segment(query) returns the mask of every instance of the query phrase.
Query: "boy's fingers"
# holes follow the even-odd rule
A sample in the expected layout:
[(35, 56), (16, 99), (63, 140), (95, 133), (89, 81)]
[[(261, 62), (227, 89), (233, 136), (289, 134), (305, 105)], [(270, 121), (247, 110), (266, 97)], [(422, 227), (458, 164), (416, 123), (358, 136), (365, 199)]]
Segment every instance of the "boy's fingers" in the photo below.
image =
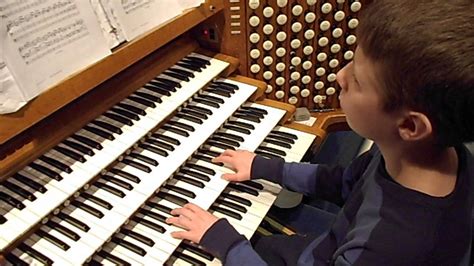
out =
[(220, 156), (213, 158), (212, 161), (217, 163), (222, 162), (222, 163), (231, 164), (232, 160), (232, 157), (223, 155), (220, 155)]
[(227, 174), (223, 174), (221, 177), (223, 178), (221, 179), (233, 181), (235, 180), (238, 180), (239, 175), (238, 174), (226, 173)]
[(226, 149), (221, 155), (222, 157), (222, 155), (227, 156), (231, 156), (231, 157), (235, 155), (236, 153), (236, 151), (230, 149)]
[(174, 231), (176, 232), (171, 232), (171, 236), (174, 238), (181, 239), (189, 239), (189, 235), (188, 231)]
[(202, 209), (202, 208), (192, 203), (188, 203), (183, 206), (183, 207), (188, 209), (195, 213), (197, 213), (205, 210)]

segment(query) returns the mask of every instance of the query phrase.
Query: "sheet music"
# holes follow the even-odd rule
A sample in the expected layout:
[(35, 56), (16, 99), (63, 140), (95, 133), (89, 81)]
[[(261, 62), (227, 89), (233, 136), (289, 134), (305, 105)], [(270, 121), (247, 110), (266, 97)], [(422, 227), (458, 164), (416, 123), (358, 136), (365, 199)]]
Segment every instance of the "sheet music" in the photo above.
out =
[(109, 50), (91, 6), (88, 1), (74, 0), (0, 0), (0, 38), (2, 45), (4, 61), (20, 86), (23, 99), (27, 101), (38, 95), (46, 89), (75, 72), (97, 61), (110, 54)]
[(181, 14), (184, 10), (198, 6), (205, 1), (203, 0), (124, 0), (120, 1), (106, 0), (114, 12), (121, 25), (127, 40), (129, 41), (146, 32)]
[(116, 17), (114, 16), (113, 11), (108, 4), (108, 0), (89, 0), (92, 7), (97, 17), (103, 33), (107, 41), (109, 48), (112, 49), (116, 47), (120, 44), (126, 40), (122, 28), (119, 23)]
[(0, 57), (0, 114), (12, 113), (17, 111), (27, 103), (24, 98), (18, 85), (14, 79), (10, 71), (4, 62), (3, 63)]

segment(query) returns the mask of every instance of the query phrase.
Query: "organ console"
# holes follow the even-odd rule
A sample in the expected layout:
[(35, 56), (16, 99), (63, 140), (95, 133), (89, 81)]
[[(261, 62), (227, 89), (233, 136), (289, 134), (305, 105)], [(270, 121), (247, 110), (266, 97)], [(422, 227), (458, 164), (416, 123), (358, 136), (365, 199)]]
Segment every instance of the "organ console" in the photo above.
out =
[[(343, 125), (344, 117), (340, 112), (315, 114), (317, 121), (312, 127), (290, 122), (295, 109), (293, 105), (271, 100), (283, 98), (298, 106), (303, 102), (303, 79), (297, 82), (298, 90), (290, 87), (293, 74), (289, 70), (292, 64), (314, 72), (318, 65), (313, 52), (295, 62), (307, 41), (288, 49), (283, 60), (273, 58), (267, 53), (278, 53), (275, 44), (265, 43), (266, 36), (258, 36), (250, 29), (246, 30), (250, 43), (261, 43), (265, 51), (249, 49), (250, 57), (258, 58), (258, 72), (256, 64), (250, 64), (251, 78), (235, 74), (239, 68), (242, 75), (248, 60), (206, 50), (197, 42), (196, 32), (228, 12), (229, 5), (240, 1), (208, 0), (198, 8), (189, 11), (168, 24), (118, 48), (111, 56), (70, 77), (38, 97), (17, 113), (0, 116), (0, 251), (6, 265), (47, 264), (67, 265), (88, 264), (177, 264), (221, 264), (218, 260), (195, 244), (174, 239), (168, 234), (175, 229), (164, 222), (172, 209), (191, 201), (221, 217), (228, 219), (234, 227), (248, 238), (252, 236), (281, 190), (279, 186), (262, 180), (231, 184), (219, 177), (230, 170), (210, 160), (226, 149), (247, 149), (266, 157), (279, 157), (289, 161), (301, 161), (306, 151), (316, 149), (330, 129)], [(291, 9), (282, 0), (268, 6), (257, 5), (258, 1), (250, 1), (246, 4), (252, 11), (246, 15), (250, 25), (257, 24), (264, 34), (287, 40), (314, 38), (320, 31), (311, 32), (308, 20), (322, 25), (320, 14), (328, 15), (335, 10), (348, 10), (340, 1), (330, 7), (325, 4), (317, 9), (307, 0), (300, 8), (292, 5), (288, 25), (282, 22)], [(281, 98), (277, 93), (288, 86), (298, 101), (293, 103), (286, 90)], [(267, 72), (277, 75), (280, 65), (286, 76), (265, 78)], [(269, 98), (267, 83), (252, 78), (262, 79), (275, 88), (275, 94)], [(262, 14), (270, 20), (256, 18), (251, 12)], [(329, 41), (325, 46), (331, 50), (336, 42)], [(299, 49), (297, 55), (290, 57), (292, 49)], [(329, 24), (325, 32), (337, 30)], [(281, 31), (282, 24), (293, 32)], [(339, 12), (336, 19), (344, 19), (345, 15)], [(305, 12), (308, 7), (315, 12)], [(308, 97), (314, 96), (312, 89)]]

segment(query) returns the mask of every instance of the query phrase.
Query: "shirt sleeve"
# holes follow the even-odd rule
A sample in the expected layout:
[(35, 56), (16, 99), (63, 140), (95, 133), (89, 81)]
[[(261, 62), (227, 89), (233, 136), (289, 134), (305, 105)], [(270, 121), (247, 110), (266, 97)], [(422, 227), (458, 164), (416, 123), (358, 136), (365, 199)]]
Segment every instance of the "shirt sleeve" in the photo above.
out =
[(231, 266), (236, 265), (253, 265), (258, 266), (266, 264), (255, 251), (248, 240), (244, 236), (239, 234), (230, 224), (226, 219), (220, 219), (208, 229), (201, 240), (200, 245), (202, 246), (211, 253), (223, 262), (223, 264)]
[(373, 156), (374, 151), (370, 150), (356, 159), (346, 168), (321, 164), (295, 163), (285, 163), (283, 159), (267, 159), (261, 156), (256, 156), (253, 161), (251, 171), (251, 178), (254, 179), (262, 178), (279, 184), (290, 190), (302, 193), (308, 196), (312, 196), (324, 199), (340, 205), (342, 205), (352, 190), (353, 187), (360, 177)]

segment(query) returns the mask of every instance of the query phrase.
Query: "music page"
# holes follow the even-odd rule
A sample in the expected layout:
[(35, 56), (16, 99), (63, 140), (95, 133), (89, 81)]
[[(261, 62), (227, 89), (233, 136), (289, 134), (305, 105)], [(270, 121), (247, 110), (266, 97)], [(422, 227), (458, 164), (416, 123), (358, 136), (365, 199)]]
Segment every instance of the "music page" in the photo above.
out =
[(125, 34), (127, 40), (129, 41), (179, 15), (185, 10), (194, 7), (198, 6), (205, 0), (106, 0), (111, 8), (112, 8)]
[(77, 0), (0, 0), (0, 38), (4, 61), (8, 67), (17, 83), (19, 84), (24, 100), (28, 101), (56, 83), (77, 71), (109, 55), (110, 51), (102, 33), (89, 1)]

